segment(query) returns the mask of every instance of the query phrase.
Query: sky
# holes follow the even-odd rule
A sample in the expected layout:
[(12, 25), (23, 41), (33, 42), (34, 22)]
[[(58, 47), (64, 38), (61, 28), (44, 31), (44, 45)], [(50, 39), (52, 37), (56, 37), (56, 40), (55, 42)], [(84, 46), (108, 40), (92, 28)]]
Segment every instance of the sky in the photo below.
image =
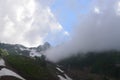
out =
[(51, 6), (51, 8), (56, 17), (61, 24), (62, 26), (63, 24), (64, 29), (67, 29), (69, 33), (70, 32), (71, 32), (75, 23), (77, 22), (79, 16), (80, 18), (80, 15), (83, 15), (88, 13), (90, 4), (91, 3), (90, 0), (55, 0), (54, 4)]
[(49, 40), (47, 40), (52, 42), (50, 43), (56, 44), (58, 45), (67, 41), (71, 38), (71, 36), (73, 33), (74, 26), (78, 23), (78, 19), (83, 17), (81, 16), (84, 15), (88, 13), (89, 11), (89, 6), (91, 5), (90, 0), (54, 0), (54, 3), (53, 1), (51, 7), (50, 5), (51, 10), (59, 23), (60, 23), (66, 32), (66, 34), (69, 36), (62, 37), (59, 43), (59, 40), (55, 41)]

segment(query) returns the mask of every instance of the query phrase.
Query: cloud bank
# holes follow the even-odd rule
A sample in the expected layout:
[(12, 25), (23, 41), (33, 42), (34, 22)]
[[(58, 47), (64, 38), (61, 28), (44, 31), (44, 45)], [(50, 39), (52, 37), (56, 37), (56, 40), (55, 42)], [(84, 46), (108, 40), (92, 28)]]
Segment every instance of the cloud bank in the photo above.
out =
[(63, 28), (61, 24), (57, 21), (49, 6), (52, 2), (52, 0), (47, 0), (47, 2), (42, 0), (0, 0), (0, 41), (3, 42), (12, 43), (16, 43), (23, 44), (27, 46), (35, 46), (43, 43), (47, 37), (48, 37), (48, 33), (53, 35), (49, 35), (50, 36), (55, 37), (59, 35), (55, 35), (57, 34), (61, 34), (60, 36), (64, 36), (65, 37), (66, 32)]
[(70, 56), (76, 53), (81, 51), (82, 52), (95, 51), (108, 50), (115, 49), (120, 50), (120, 0), (94, 0), (90, 2), (93, 4), (90, 9), (91, 9), (89, 13), (86, 15), (82, 21), (81, 19), (77, 27), (74, 27), (74, 33), (71, 40), (60, 46), (58, 46), (47, 51), (46, 53), (47, 58), (52, 61), (58, 61), (65, 58)]

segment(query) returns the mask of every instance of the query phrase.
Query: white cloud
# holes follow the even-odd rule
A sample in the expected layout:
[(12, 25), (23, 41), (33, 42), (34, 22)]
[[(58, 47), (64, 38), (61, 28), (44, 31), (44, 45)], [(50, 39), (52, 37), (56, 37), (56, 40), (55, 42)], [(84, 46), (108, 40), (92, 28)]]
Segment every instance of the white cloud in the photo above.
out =
[(69, 36), (69, 32), (65, 31), (64, 34), (68, 36)]
[(115, 8), (116, 8), (116, 14), (119, 15), (120, 15), (120, 1), (118, 1)]
[(97, 7), (95, 7), (94, 10), (95, 13), (99, 14), (100, 13), (100, 9)]
[[(52, 34), (64, 33), (65, 32), (63, 28), (59, 22), (57, 21), (48, 4), (47, 2), (44, 6), (45, 2), (42, 3), (42, 0), (0, 0), (0, 33), (0, 41), (4, 42), (13, 43), (18, 43), (23, 44), (27, 46), (35, 46), (43, 43), (49, 33)], [(59, 35), (62, 36), (66, 36), (64, 35)], [(56, 36), (55, 34), (54, 36)], [(51, 0), (50, 1), (51, 3)]]

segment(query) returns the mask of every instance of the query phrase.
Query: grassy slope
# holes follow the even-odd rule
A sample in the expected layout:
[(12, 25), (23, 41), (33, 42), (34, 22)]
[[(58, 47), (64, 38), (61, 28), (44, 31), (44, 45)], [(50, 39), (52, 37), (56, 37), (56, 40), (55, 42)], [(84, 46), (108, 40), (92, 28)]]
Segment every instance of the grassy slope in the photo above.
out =
[(56, 80), (57, 78), (51, 74), (46, 66), (42, 65), (37, 61), (33, 59), (23, 56), (13, 55), (8, 55), (10, 56), (6, 56), (5, 59), (10, 66), (18, 71), (22, 76), (28, 80)]

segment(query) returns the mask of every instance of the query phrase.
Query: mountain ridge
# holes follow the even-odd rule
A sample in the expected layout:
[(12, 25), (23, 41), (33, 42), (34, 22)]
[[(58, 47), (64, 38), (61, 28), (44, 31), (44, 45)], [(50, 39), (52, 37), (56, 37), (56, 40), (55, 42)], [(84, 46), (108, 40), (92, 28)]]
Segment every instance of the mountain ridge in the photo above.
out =
[[(23, 77), (21, 78), (16, 78), (14, 75), (16, 74), (11, 75), (9, 74), (5, 74), (1, 75), (0, 73), (0, 80), (72, 80), (61, 68), (54, 63), (48, 61), (47, 62), (45, 57), (44, 55), (44, 51), (45, 51), (50, 48), (50, 44), (46, 42), (44, 45), (41, 45), (37, 47), (32, 47), (28, 48), (22, 45), (16, 44), (10, 44), (0, 43), (0, 56), (4, 62), (5, 66), (4, 67), (0, 66), (1, 68), (0, 72), (4, 73), (8, 73), (6, 71), (6, 69), (11, 71), (15, 73), (19, 73), (17, 74)], [(0, 63), (1, 65), (1, 61)], [(8, 76), (5, 76), (6, 75)]]
[[(12, 44), (4, 43), (0, 43), (0, 48), (7, 51), (8, 52), (10, 53), (8, 54), (15, 54), (27, 56), (33, 56), (31, 57), (38, 56), (39, 56), (45, 52), (43, 51), (45, 51), (51, 47), (51, 45), (47, 42), (46, 42), (42, 45), (40, 45), (36, 47), (27, 47), (20, 44)], [(36, 55), (36, 53), (37, 53), (37, 54)]]

